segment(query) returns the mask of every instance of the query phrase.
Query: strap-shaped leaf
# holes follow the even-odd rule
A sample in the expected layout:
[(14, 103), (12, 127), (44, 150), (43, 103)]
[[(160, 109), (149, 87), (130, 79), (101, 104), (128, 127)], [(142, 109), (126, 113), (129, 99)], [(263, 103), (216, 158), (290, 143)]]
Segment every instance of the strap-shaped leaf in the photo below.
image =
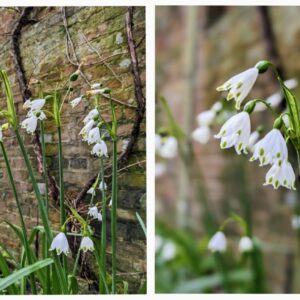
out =
[(35, 263), (34, 264), (21, 269), (4, 278), (0, 280), (0, 290), (2, 290), (10, 286), (11, 285), (16, 283), (22, 279), (26, 276), (30, 275), (30, 274), (47, 266), (52, 264), (54, 262), (53, 259), (49, 258)]

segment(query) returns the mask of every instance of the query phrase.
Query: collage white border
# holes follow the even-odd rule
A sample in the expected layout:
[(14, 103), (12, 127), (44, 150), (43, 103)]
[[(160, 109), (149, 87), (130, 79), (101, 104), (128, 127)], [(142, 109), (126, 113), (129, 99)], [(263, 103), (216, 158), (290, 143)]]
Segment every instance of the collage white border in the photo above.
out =
[[(146, 6), (146, 97), (147, 101), (146, 120), (146, 129), (147, 137), (146, 141), (147, 153), (147, 275), (147, 280), (148, 286), (147, 291), (147, 295), (89, 295), (89, 299), (147, 299), (152, 300), (167, 299), (177, 300), (188, 299), (207, 299), (211, 300), (216, 299), (230, 300), (234, 299), (251, 299), (256, 298), (256, 300), (265, 299), (271, 295), (274, 300), (281, 299), (288, 299), (299, 297), (297, 294), (292, 295), (270, 294), (261, 295), (245, 294), (171, 294), (155, 294), (155, 282), (154, 278), (155, 274), (155, 266), (154, 262), (155, 258), (155, 151), (154, 147), (155, 141), (155, 6), (179, 5), (190, 6), (220, 5), (253, 6), (265, 5), (268, 6), (293, 6), (300, 4), (290, 0), (282, 1), (269, 1), (251, 0), (239, 1), (235, 0), (231, 1), (221, 0), (216, 1), (192, 0), (93, 0), (59, 0), (61, 1), (53, 0), (0, 0), (1, 7), (6, 6)], [(87, 295), (61, 296), (39, 296), (45, 299), (52, 299), (56, 298), (70, 300), (80, 300)], [(0, 299), (14, 299), (18, 298), (27, 299), (32, 299), (38, 296), (0, 296)]]

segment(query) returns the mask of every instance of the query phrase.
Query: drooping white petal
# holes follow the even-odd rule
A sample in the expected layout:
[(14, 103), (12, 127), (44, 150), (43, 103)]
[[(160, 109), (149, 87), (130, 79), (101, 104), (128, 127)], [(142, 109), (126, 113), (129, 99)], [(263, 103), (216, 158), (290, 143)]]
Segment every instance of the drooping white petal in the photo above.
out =
[(100, 221), (101, 223), (102, 219), (102, 216), (100, 212), (97, 214), (97, 218), (99, 222)]
[(295, 89), (298, 85), (298, 80), (294, 78), (290, 78), (292, 79), (289, 79), (285, 81), (284, 82), (285, 86), (289, 89)]
[(28, 133), (33, 134), (34, 130), (35, 131), (37, 127), (37, 120), (38, 120), (36, 116), (33, 113), (32, 116), (28, 118), (27, 118), (21, 123), (21, 127), (25, 129)]
[(56, 250), (56, 251), (59, 256), (62, 252), (63, 253), (66, 255), (69, 253), (69, 246), (67, 238), (65, 234), (66, 233), (60, 232), (53, 240), (51, 244), (50, 251)]
[(192, 138), (196, 141), (202, 144), (207, 144), (209, 140), (211, 135), (211, 131), (209, 127), (205, 126), (203, 126), (196, 129), (192, 132)]
[(98, 208), (95, 206), (91, 207), (90, 207), (88, 211), (88, 215), (94, 218), (95, 220), (98, 216)]
[(91, 85), (91, 89), (99, 89), (101, 87), (101, 83), (95, 83)]
[(269, 164), (272, 164), (280, 160), (282, 161), (288, 159), (288, 153), (287, 146), (283, 137), (281, 133), (278, 129), (274, 128), (262, 139), (254, 145), (253, 156), (249, 160), (252, 161), (259, 159), (260, 163), (260, 167), (261, 166)]
[(87, 192), (87, 194), (90, 194), (95, 195), (96, 193), (94, 187), (91, 187)]
[(79, 133), (80, 136), (81, 134), (83, 141), (87, 141), (89, 131), (91, 130), (95, 123), (95, 121), (94, 120), (90, 120), (90, 121), (86, 123), (84, 127), (83, 127)]
[(253, 243), (252, 239), (247, 236), (245, 236), (240, 239), (238, 249), (239, 247), (239, 251), (243, 253), (244, 252), (248, 252), (252, 251), (253, 247)]
[(205, 126), (210, 126), (213, 122), (215, 118), (216, 114), (216, 112), (212, 110), (208, 110), (200, 113), (197, 117), (197, 121), (200, 127)]
[(280, 186), (282, 186), (286, 188), (295, 190), (295, 174), (291, 165), (287, 160), (283, 160), (273, 164), (269, 171), (267, 173), (265, 177), (265, 181), (264, 185), (268, 185), (271, 184), (276, 190)]
[(91, 154), (94, 154), (98, 156), (98, 157), (102, 157), (103, 156), (108, 157), (107, 148), (107, 147), (106, 143), (102, 140), (100, 142), (96, 143), (93, 147), (92, 152), (91, 150)]
[(92, 240), (88, 237), (83, 237), (80, 245), (80, 249), (84, 251), (82, 252), (87, 252), (88, 250), (90, 251), (94, 251), (94, 244)]
[(225, 82), (224, 84), (217, 88), (217, 91), (226, 91), (230, 90), (227, 96), (227, 100), (235, 99), (236, 103), (236, 109), (240, 109), (240, 106), (242, 102), (246, 97), (249, 93), (255, 82), (259, 73), (258, 68), (254, 67), (234, 76)]
[(248, 149), (252, 152), (254, 151), (254, 146), (257, 142), (260, 136), (258, 132), (257, 131), (253, 131), (255, 132), (252, 132), (250, 136), (248, 145)]
[(83, 121), (85, 125), (87, 123), (91, 120), (95, 120), (94, 119), (99, 116), (99, 113), (97, 109), (96, 108), (92, 110), (88, 113), (88, 114), (84, 119)]
[(99, 143), (101, 140), (100, 133), (100, 129), (97, 127), (96, 127), (92, 129), (88, 132), (87, 137), (87, 141), (90, 146), (90, 144)]
[(80, 96), (74, 99), (70, 102), (72, 108), (74, 108), (81, 102), (82, 98), (82, 96)]
[(105, 182), (101, 181), (99, 185), (99, 188), (102, 192), (103, 188), (105, 190), (107, 190), (107, 184)]
[(160, 148), (158, 152), (161, 157), (169, 159), (173, 158), (177, 155), (178, 145), (176, 137), (170, 136), (162, 139), (162, 142)]
[(223, 232), (219, 231), (218, 232), (214, 234), (214, 235), (210, 240), (208, 244), (208, 249), (212, 251), (213, 252), (222, 252), (226, 251), (227, 245), (226, 237), (225, 236)]
[(221, 138), (221, 142), (220, 144), (221, 148), (225, 149), (234, 146), (237, 154), (241, 154), (242, 152), (247, 153), (247, 148), (249, 141), (251, 130), (250, 118), (248, 112), (241, 112), (229, 118), (221, 128), (218, 134), (213, 137), (217, 138)]
[(37, 99), (35, 100), (31, 100), (33, 101), (28, 100), (24, 103), (23, 107), (29, 109), (33, 112), (37, 112), (41, 110), (45, 104), (45, 99)]

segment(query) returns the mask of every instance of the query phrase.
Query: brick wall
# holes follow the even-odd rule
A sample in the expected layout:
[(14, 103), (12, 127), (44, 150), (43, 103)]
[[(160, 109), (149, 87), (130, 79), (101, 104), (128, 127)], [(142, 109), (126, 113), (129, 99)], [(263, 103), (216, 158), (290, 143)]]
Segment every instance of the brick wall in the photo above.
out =
[[(69, 31), (75, 47), (76, 55), (83, 64), (82, 69), (89, 81), (98, 82), (112, 89), (112, 97), (126, 104), (116, 106), (118, 122), (118, 155), (122, 153), (123, 147), (130, 135), (135, 115), (135, 101), (133, 80), (129, 56), (127, 50), (127, 39), (125, 27), (125, 19), (126, 7), (67, 7), (66, 12)], [(145, 194), (146, 190), (145, 165), (145, 119), (142, 123), (139, 139), (128, 161), (128, 165), (134, 164), (134, 166), (119, 172), (118, 225), (118, 251), (117, 256), (119, 272), (135, 274), (122, 276), (130, 281), (129, 289), (132, 293), (138, 289), (140, 274), (146, 271), (146, 245), (143, 233), (136, 219), (136, 211), (145, 219)], [(37, 20), (35, 24), (26, 25), (21, 32), (21, 55), (27, 77), (42, 81), (44, 92), (53, 91), (58, 83), (60, 87), (72, 72), (76, 71), (76, 67), (72, 66), (66, 56), (66, 33), (63, 26), (61, 9), (57, 7), (36, 8), (33, 11), (31, 17)], [(81, 140), (78, 134), (82, 125), (83, 118), (93, 105), (86, 102), (73, 109), (66, 104), (62, 116), (62, 131), (65, 185), (67, 198), (75, 197), (89, 179), (98, 172), (98, 160), (90, 155), (91, 148)], [(27, 227), (35, 226), (39, 221), (37, 205), (24, 163), (13, 135), (8, 131), (4, 142), (7, 148), (21, 200)], [(12, 9), (2, 8), (0, 12), (0, 42), (1, 46), (0, 55), (1, 67), (7, 71), (12, 84), (18, 115), (22, 121), (26, 112), (24, 111), (11, 53), (10, 32), (18, 17), (18, 12)], [(19, 246), (16, 239), (3, 221), (18, 223), (17, 211), (5, 170), (3, 158), (0, 156), (0, 241), (14, 252)], [(137, 7), (134, 13), (134, 37), (138, 46), (137, 51), (143, 84), (145, 84), (145, 8)], [(46, 142), (47, 162), (53, 174), (57, 177), (58, 166), (57, 147), (57, 134), (52, 120), (46, 120)], [(59, 206), (51, 200), (49, 217), (54, 227), (58, 227), (59, 217)], [(37, 174), (37, 163), (33, 150), (32, 137), (23, 133), (27, 148), (30, 154)], [(72, 94), (73, 98), (89, 88), (81, 77), (76, 83), (79, 91)], [(109, 103), (103, 100), (101, 107), (104, 118), (109, 119)], [(37, 85), (30, 84), (29, 88), (37, 97)], [(100, 54), (101, 58), (87, 45), (85, 38)], [(3, 92), (1, 90), (1, 102), (4, 103)], [(42, 179), (37, 175), (41, 184)], [(89, 201), (87, 196), (85, 203)]]
[[(191, 79), (187, 78), (184, 73), (186, 60), (184, 56), (187, 34), (187, 7), (160, 7), (155, 10), (157, 14), (156, 28), (157, 74), (157, 94), (165, 96), (168, 100), (179, 124), (183, 124), (183, 113), (184, 107), (189, 101), (185, 96), (187, 82), (193, 80), (195, 92), (195, 97), (192, 101), (193, 105), (193, 120), (192, 128), (196, 128), (196, 116), (199, 112), (210, 108), (213, 103), (220, 98), (215, 88), (231, 76), (254, 65), (259, 60), (268, 58), (266, 44), (263, 34), (261, 20), (256, 7), (228, 7), (221, 9), (212, 7), (208, 10), (203, 7), (197, 7), (198, 25), (195, 36), (197, 47), (194, 63), (196, 67), (195, 77)], [(205, 181), (205, 185), (209, 194), (209, 203), (220, 221), (225, 219), (231, 211), (240, 212), (239, 196), (240, 161), (245, 169), (253, 207), (254, 229), (255, 234), (263, 241), (285, 245), (288, 251), (296, 252), (295, 234), (291, 227), (290, 222), (292, 211), (287, 204), (288, 200), (298, 196), (294, 193), (290, 193), (283, 189), (275, 192), (272, 187), (262, 186), (267, 168), (259, 168), (256, 163), (249, 163), (245, 157), (241, 158), (234, 154), (234, 150), (220, 150), (219, 141), (213, 139), (205, 146), (193, 142), (193, 147)], [(299, 7), (273, 7), (269, 9), (276, 40), (276, 44), (287, 79), (293, 77), (299, 79), (300, 66), (299, 61), (299, 44), (300, 22), (297, 16), (300, 11)], [(168, 176), (162, 177), (157, 181), (157, 216), (163, 215), (164, 219), (171, 223), (175, 223), (174, 213), (167, 213), (176, 211), (175, 199), (177, 194), (178, 178), (177, 161), (168, 162)], [(273, 292), (282, 292), (284, 284), (286, 256), (275, 252), (266, 252), (265, 258), (268, 263), (268, 278)], [(248, 99), (252, 96), (266, 97), (277, 90), (270, 72), (260, 76)], [(199, 223), (201, 210), (196, 199), (192, 197), (188, 203), (191, 223), (200, 236), (203, 229)], [(265, 123), (271, 128), (273, 119), (270, 114), (263, 113), (255, 115), (254, 124)], [(166, 124), (166, 119), (163, 113), (159, 113), (157, 119), (157, 125)], [(300, 96), (299, 86), (295, 91), (296, 95)], [(218, 131), (219, 127), (215, 126), (214, 133)], [(205, 20), (210, 15), (210, 20)]]

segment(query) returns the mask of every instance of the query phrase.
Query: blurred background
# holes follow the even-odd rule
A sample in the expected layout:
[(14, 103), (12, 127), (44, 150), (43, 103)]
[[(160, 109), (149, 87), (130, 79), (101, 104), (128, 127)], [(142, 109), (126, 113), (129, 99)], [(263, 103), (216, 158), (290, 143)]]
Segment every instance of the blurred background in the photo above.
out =
[[(280, 187), (276, 192), (271, 186), (263, 186), (268, 167), (259, 167), (257, 162), (249, 163), (250, 155), (236, 155), (234, 149), (220, 150), (219, 140), (212, 138), (234, 109), (234, 101), (223, 103), (226, 109), (212, 127), (211, 139), (205, 145), (192, 140), (191, 134), (198, 126), (196, 118), (199, 113), (210, 109), (215, 102), (221, 100), (223, 95), (215, 89), (234, 75), (254, 66), (259, 60), (268, 59), (276, 65), (283, 79), (300, 79), (300, 7), (228, 7), (222, 6), (200, 7), (158, 6), (156, 11), (156, 132), (162, 136), (170, 134), (177, 125), (184, 134), (178, 141), (178, 154), (173, 158), (167, 159), (157, 155), (156, 162), (156, 292), (169, 293), (227, 292), (288, 293), (300, 292), (300, 269), (299, 248), (297, 244), (297, 231), (292, 225), (292, 218), (298, 208), (299, 194)], [(255, 259), (249, 254), (243, 255), (238, 252), (238, 242), (242, 233), (238, 224), (229, 224), (225, 230), (229, 245), (225, 254), (214, 255), (206, 249), (208, 241), (232, 212), (246, 219), (259, 243), (260, 250)], [(246, 101), (255, 98), (266, 98), (277, 92), (279, 85), (270, 69), (259, 77)], [(251, 117), (253, 129), (263, 123), (262, 137), (272, 127), (274, 118), (269, 111), (256, 111)], [(295, 152), (290, 151), (289, 156), (297, 176)], [(285, 109), (283, 102), (275, 108), (279, 113)], [(300, 98), (300, 87), (295, 87), (293, 91)], [(166, 104), (161, 98), (166, 98)]]

